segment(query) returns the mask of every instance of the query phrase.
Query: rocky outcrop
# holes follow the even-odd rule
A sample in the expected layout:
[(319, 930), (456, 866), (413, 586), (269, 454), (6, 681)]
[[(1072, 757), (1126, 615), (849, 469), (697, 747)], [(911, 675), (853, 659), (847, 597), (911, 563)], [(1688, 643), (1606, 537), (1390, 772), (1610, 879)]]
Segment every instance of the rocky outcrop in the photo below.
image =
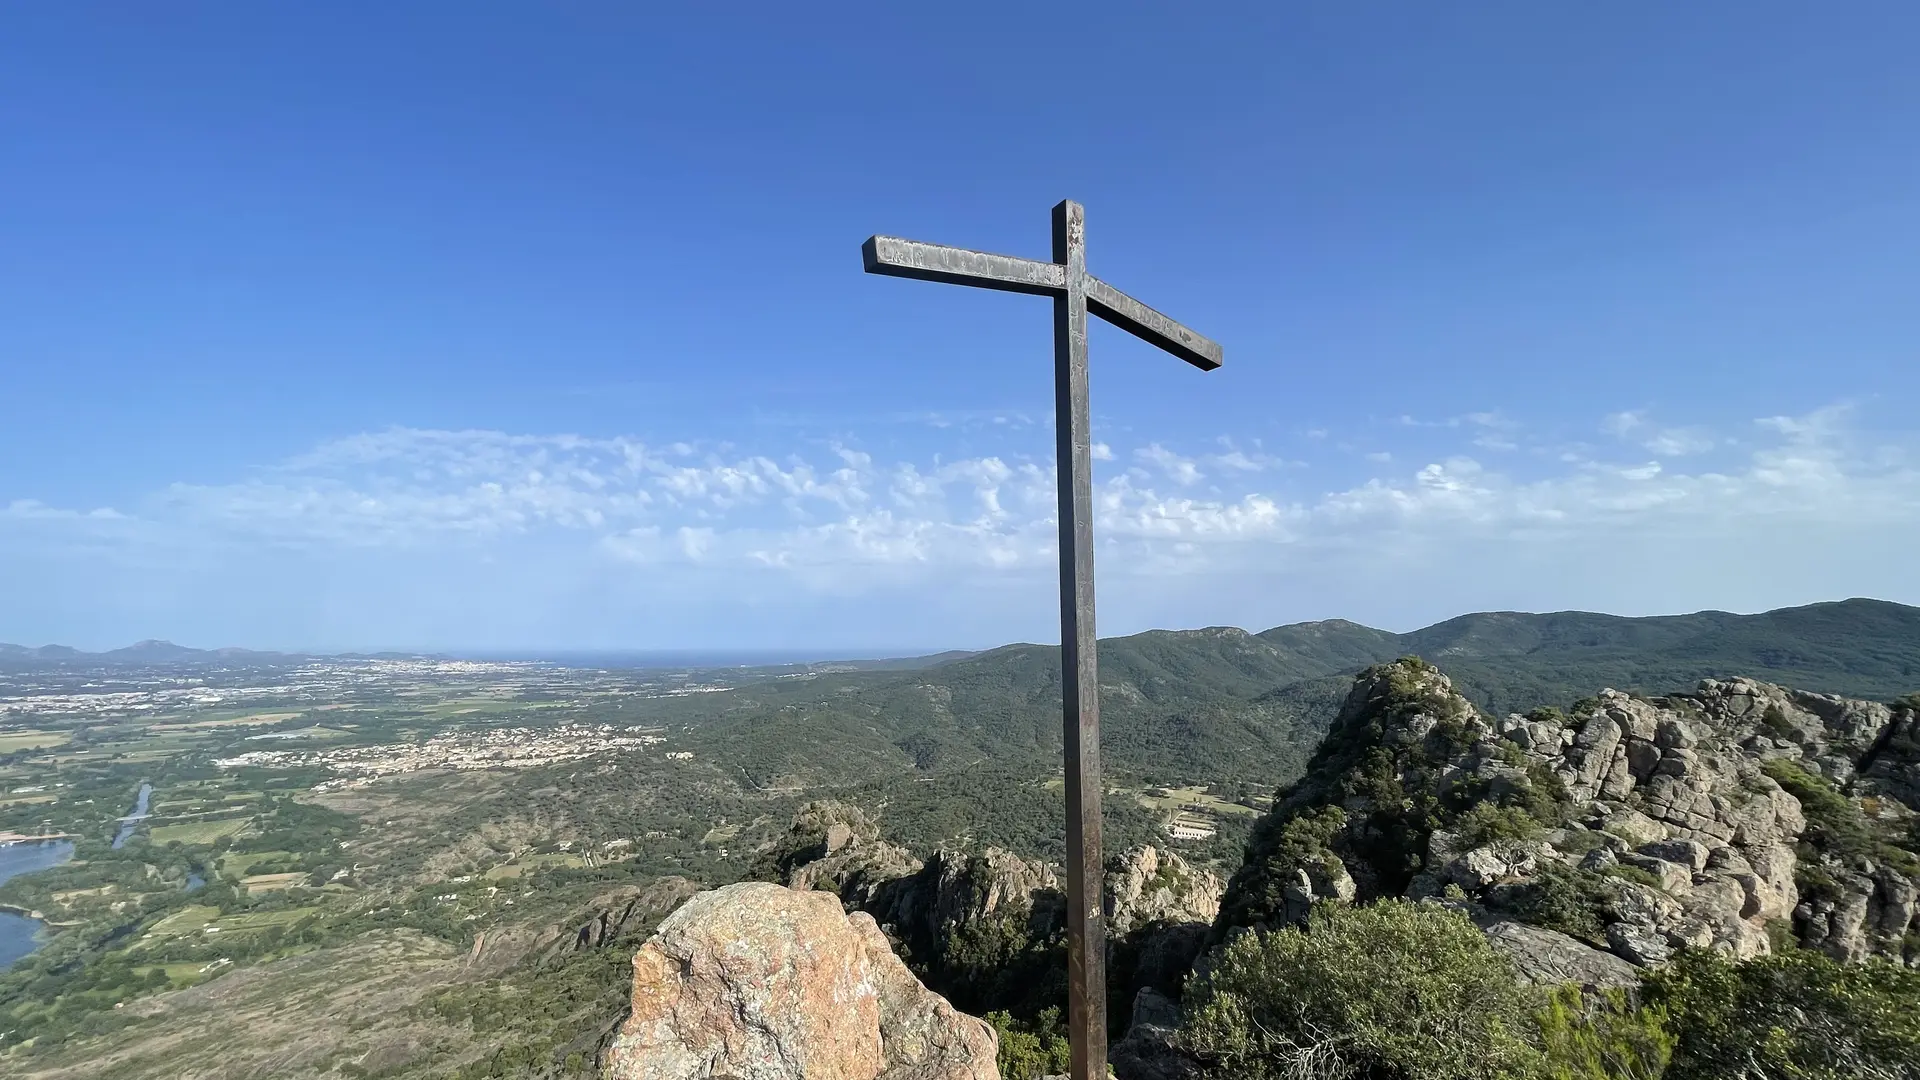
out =
[(606, 1053), (605, 1076), (618, 1080), (997, 1080), (995, 1035), (984, 1022), (958, 1012), (919, 983), (896, 956), (870, 916), (846, 912), (834, 897), (822, 891), (800, 891), (769, 883), (745, 883), (696, 895), (662, 923), (635, 956), (632, 1007)]
[(1152, 846), (1141, 846), (1122, 853), (1109, 861), (1105, 876), (1106, 890), (1105, 905), (1109, 934), (1123, 937), (1152, 924), (1211, 923), (1217, 915), (1222, 887), (1217, 875), (1194, 867), (1172, 852), (1162, 852)]
[[(1056, 868), (994, 847), (976, 851), (936, 850), (923, 863), (883, 838), (865, 813), (844, 804), (821, 802), (804, 807), (766, 865), (780, 867), (789, 886), (835, 892), (850, 909), (870, 913), (927, 979), (970, 1006), (1001, 1007), (1007, 986), (1022, 985), (1024, 994), (1047, 990), (1065, 940), (1065, 890)], [(1217, 914), (1222, 884), (1216, 875), (1150, 845), (1115, 854), (1105, 871), (1110, 978), (1125, 1002), (1138, 988), (1151, 986), (1174, 994), (1206, 942), (1207, 929)]]
[(1727, 700), (1716, 683), (1706, 683), (1696, 697), (1648, 701), (1608, 689), (1563, 721), (1551, 714), (1511, 716), (1492, 725), (1495, 732), (1523, 751), (1522, 766), (1542, 770), (1562, 784), (1573, 810), (1567, 822), (1539, 845), (1538, 855), (1568, 862), (1566, 848), (1584, 849), (1578, 866), (1607, 876), (1627, 867), (1637, 880), (1619, 886), (1604, 933), (1612, 952), (1636, 964), (1658, 963), (1684, 945), (1719, 947), (1742, 957), (1769, 952), (1768, 924), (1789, 919), (1797, 901), (1795, 845), (1807, 825), (1799, 802), (1762, 771), (1762, 759), (1736, 743), (1748, 733), (1743, 723), (1729, 723)]
[(831, 891), (850, 909), (866, 911), (899, 940), (925, 948), (985, 920), (1028, 920), (1037, 934), (1064, 923), (1060, 881), (1053, 867), (991, 846), (980, 851), (936, 850), (923, 862), (905, 849), (881, 839), (879, 828), (859, 809), (843, 803), (814, 802), (800, 808), (786, 837), (760, 858), (760, 871), (795, 888)]
[(779, 877), (795, 888), (822, 889), (836, 893), (850, 907), (864, 909), (874, 905), (883, 890), (895, 882), (919, 872), (923, 864), (904, 849), (881, 839), (879, 829), (863, 811), (843, 803), (823, 801), (806, 804), (797, 812), (786, 838), (763, 858), (768, 876)]
[(1608, 689), (1563, 713), (1553, 708), (1491, 720), (1472, 706), (1439, 671), (1415, 659), (1363, 672), (1307, 773), (1256, 827), (1248, 862), (1231, 882), (1217, 929), (1298, 921), (1313, 902), (1397, 895), (1454, 899), (1491, 913), (1486, 932), (1538, 978), (1620, 986), (1626, 977), (1617, 964), (1658, 965), (1682, 947), (1712, 947), (1743, 957), (1767, 953), (1777, 935), (1791, 934), (1844, 960), (1876, 956), (1912, 962), (1920, 909), (1911, 839), (1920, 764), (1913, 709), (1798, 692), (1742, 679), (1703, 682), (1696, 691), (1652, 700)]
[(1138, 994), (1149, 990), (1162, 995), (1178, 995), (1189, 971), (1207, 945), (1209, 929), (1218, 912), (1223, 883), (1212, 872), (1192, 866), (1176, 854), (1141, 845), (1110, 858), (1105, 871), (1105, 907), (1109, 950), (1108, 973), (1116, 1004), (1136, 1000)]

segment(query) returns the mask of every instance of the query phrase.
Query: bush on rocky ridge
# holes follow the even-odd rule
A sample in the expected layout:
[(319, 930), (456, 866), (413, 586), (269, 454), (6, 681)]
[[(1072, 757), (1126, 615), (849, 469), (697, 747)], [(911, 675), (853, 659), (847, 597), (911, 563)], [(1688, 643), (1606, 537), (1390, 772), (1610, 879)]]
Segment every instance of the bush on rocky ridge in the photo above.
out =
[(1643, 986), (1646, 1003), (1663, 1011), (1678, 1041), (1665, 1080), (1714, 1080), (1782, 1077), (1797, 1080), (1914, 1080), (1920, 1072), (1920, 972), (1881, 961), (1841, 963), (1812, 950), (1799, 949), (1737, 963), (1713, 951), (1686, 951), (1666, 968), (1646, 973)]
[(1258, 1080), (1291, 1080), (1296, 1077), (1377, 1077), (1383, 1080), (1486, 1080), (1541, 1077), (1545, 1059), (1527, 1037), (1534, 1024), (1534, 995), (1518, 982), (1509, 963), (1463, 914), (1437, 905), (1386, 899), (1366, 906), (1316, 905), (1306, 927), (1241, 933), (1215, 953), (1211, 968), (1187, 990), (1185, 1038), (1209, 1062), (1218, 1075)]

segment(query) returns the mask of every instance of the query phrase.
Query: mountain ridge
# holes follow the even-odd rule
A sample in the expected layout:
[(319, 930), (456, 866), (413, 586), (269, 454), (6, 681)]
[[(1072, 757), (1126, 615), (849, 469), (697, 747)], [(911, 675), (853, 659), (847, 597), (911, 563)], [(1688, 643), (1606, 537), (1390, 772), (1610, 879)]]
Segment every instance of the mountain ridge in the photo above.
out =
[[(1681, 614), (1629, 616), (1579, 610), (1536, 612), (1505, 610), (1466, 613), (1401, 634), (1338, 618), (1282, 624), (1259, 631), (1223, 625), (1184, 629), (1160, 628), (1100, 639), (1102, 650), (1165, 641), (1211, 639), (1259, 642), (1300, 659), (1303, 678), (1334, 674), (1340, 667), (1358, 668), (1409, 654), (1438, 658), (1467, 654), (1479, 657), (1533, 655), (1545, 648), (1567, 649), (1569, 636), (1581, 648), (1661, 648), (1696, 645), (1701, 637), (1772, 624), (1839, 620), (1859, 623), (1868, 615), (1884, 629), (1920, 632), (1920, 608), (1875, 598), (1856, 597), (1742, 614), (1710, 609)], [(0, 642), (0, 659), (152, 663), (182, 662), (208, 659), (295, 660), (320, 657), (417, 656), (445, 654), (378, 652), (321, 653), (256, 649), (234, 646), (205, 649), (178, 645), (166, 639), (146, 639), (115, 649), (91, 652), (60, 644), (29, 646)], [(1016, 641), (984, 650), (949, 650), (918, 656), (877, 657), (830, 662), (861, 665), (864, 671), (949, 666), (1004, 657), (1025, 650), (1055, 651), (1055, 646)]]
[[(865, 783), (903, 768), (926, 782), (874, 796), (917, 802), (965, 783), (940, 781), (980, 766), (1043, 774), (1060, 763), (1060, 665), (1057, 647), (1025, 643), (914, 671), (825, 674), (806, 680), (768, 680), (733, 690), (719, 714), (690, 702), (678, 727), (696, 745), (727, 753), (762, 790)], [(1289, 782), (1300, 774), (1360, 670), (1436, 646), (1436, 641), (1329, 621), (1254, 634), (1235, 628), (1148, 632), (1101, 642), (1099, 677), (1103, 761), (1114, 781), (1152, 787), (1215, 784), (1236, 792)], [(1844, 697), (1891, 702), (1920, 689), (1920, 609), (1875, 601), (1846, 601), (1752, 616), (1712, 616), (1636, 630), (1633, 623), (1549, 615), (1466, 624), (1449, 629), (1456, 651), (1442, 658), (1460, 693), (1490, 715), (1572, 705), (1602, 687), (1655, 696), (1689, 690), (1708, 678), (1745, 677)], [(1531, 628), (1518, 640), (1485, 631), (1514, 624)]]

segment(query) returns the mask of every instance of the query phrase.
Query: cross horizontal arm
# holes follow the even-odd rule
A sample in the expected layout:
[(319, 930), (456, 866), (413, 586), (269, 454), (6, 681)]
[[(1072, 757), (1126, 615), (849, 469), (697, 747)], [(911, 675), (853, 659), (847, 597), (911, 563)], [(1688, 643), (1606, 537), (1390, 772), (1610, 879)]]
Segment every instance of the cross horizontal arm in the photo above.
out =
[(873, 236), (862, 245), (865, 271), (871, 273), (1038, 295), (1053, 295), (1065, 289), (1066, 268), (1059, 264), (911, 241), (893, 237)]
[(1087, 280), (1087, 302), (1090, 311), (1110, 323), (1174, 355), (1203, 370), (1212, 370), (1221, 366), (1223, 359), (1222, 347), (1089, 274)]

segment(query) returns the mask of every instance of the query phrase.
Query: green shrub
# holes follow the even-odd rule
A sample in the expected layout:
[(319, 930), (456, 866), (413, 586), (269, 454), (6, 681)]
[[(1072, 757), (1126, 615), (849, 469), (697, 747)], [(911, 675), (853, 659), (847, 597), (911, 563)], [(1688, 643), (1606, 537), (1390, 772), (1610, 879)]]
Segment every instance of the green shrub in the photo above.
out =
[(1541, 823), (1521, 808), (1482, 802), (1474, 805), (1456, 820), (1454, 827), (1466, 848), (1478, 847), (1501, 840), (1527, 840), (1538, 836), (1543, 830)]
[(1664, 1010), (1634, 1007), (1624, 992), (1615, 989), (1590, 1000), (1572, 985), (1554, 989), (1538, 1016), (1541, 1045), (1547, 1059), (1546, 1075), (1553, 1080), (1656, 1080), (1663, 1075), (1672, 1056), (1675, 1039), (1667, 1028)]
[(1843, 859), (1853, 856), (1864, 856), (1889, 865), (1903, 873), (1920, 873), (1920, 859), (1885, 836), (1882, 828), (1868, 819), (1852, 801), (1836, 790), (1827, 779), (1809, 772), (1794, 762), (1784, 759), (1770, 759), (1762, 763), (1762, 771), (1800, 802), (1808, 824), (1804, 840), (1820, 853)]
[(1665, 969), (1647, 973), (1643, 985), (1647, 1006), (1663, 1010), (1676, 1042), (1667, 1080), (1717, 1080), (1728, 1077), (1777, 1077), (1801, 1080), (1910, 1080), (1920, 1074), (1920, 973), (1880, 961), (1843, 964), (1807, 949), (1737, 963), (1711, 951), (1687, 950)]
[(1657, 875), (1640, 867), (1622, 863), (1618, 863), (1604, 871), (1607, 876), (1657, 889), (1663, 889), (1662, 881)]
[(1605, 915), (1618, 891), (1618, 886), (1610, 885), (1605, 874), (1547, 863), (1534, 878), (1521, 884), (1497, 891), (1491, 899), (1499, 907), (1511, 912), (1527, 923), (1564, 933), (1601, 948), (1607, 948), (1604, 933)]
[(1812, 774), (1793, 761), (1777, 758), (1762, 762), (1762, 771), (1800, 802), (1808, 823), (1809, 839), (1825, 851), (1836, 854), (1864, 852), (1871, 843), (1871, 834), (1860, 812), (1824, 778)]
[(1050, 1075), (1064, 1075), (1070, 1067), (1070, 1045), (1057, 1008), (1047, 1008), (1034, 1021), (1022, 1022), (1003, 1011), (988, 1013), (985, 1018), (999, 1036), (998, 1067), (1003, 1080), (1035, 1080)]
[(1536, 1024), (1533, 994), (1519, 984), (1510, 965), (1462, 913), (1436, 905), (1386, 899), (1367, 906), (1318, 904), (1305, 927), (1241, 934), (1218, 951), (1209, 974), (1189, 986), (1184, 1039), (1221, 1076), (1258, 1080), (1309, 1075), (1351, 1075), (1409, 1080), (1488, 1080), (1539, 1076), (1544, 1059), (1527, 1039)]
[(938, 942), (934, 963), (926, 969), (923, 978), (958, 1007), (968, 1011), (994, 1007), (1007, 1008), (1020, 1015), (1032, 1016), (1053, 999), (1063, 962), (1063, 944), (1056, 935), (1035, 935), (1024, 914), (998, 913), (961, 922)]
[(1600, 832), (1587, 829), (1568, 829), (1554, 845), (1562, 853), (1573, 855), (1583, 855), (1604, 846), (1605, 842)]

